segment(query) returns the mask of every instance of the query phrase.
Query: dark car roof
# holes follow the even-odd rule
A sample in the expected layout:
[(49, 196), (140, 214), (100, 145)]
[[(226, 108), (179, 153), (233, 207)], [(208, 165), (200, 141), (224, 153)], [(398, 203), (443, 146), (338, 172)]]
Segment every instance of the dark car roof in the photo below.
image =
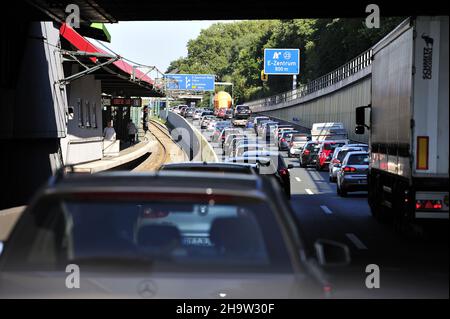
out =
[(49, 192), (68, 192), (79, 191), (84, 192), (94, 189), (108, 192), (117, 191), (150, 192), (172, 192), (177, 193), (190, 191), (188, 192), (204, 193), (207, 188), (212, 189), (214, 192), (234, 194), (244, 191), (250, 192), (254, 191), (261, 192), (261, 181), (257, 175), (245, 174), (227, 174), (207, 172), (177, 171), (164, 170), (160, 171), (146, 173), (128, 172), (106, 172), (94, 174), (68, 174), (61, 177), (55, 177), (50, 180), (49, 185), (46, 189)]
[(195, 171), (212, 172), (233, 173), (237, 173), (250, 174), (254, 173), (253, 168), (255, 168), (256, 164), (233, 163), (217, 162), (213, 163), (199, 162), (185, 162), (181, 163), (172, 163), (164, 165), (159, 170), (168, 170)]

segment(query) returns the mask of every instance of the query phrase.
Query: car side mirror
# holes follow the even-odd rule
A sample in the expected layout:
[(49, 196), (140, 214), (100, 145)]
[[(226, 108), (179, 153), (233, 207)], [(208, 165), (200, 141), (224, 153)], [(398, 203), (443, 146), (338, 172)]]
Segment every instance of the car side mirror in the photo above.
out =
[(345, 266), (349, 264), (351, 260), (350, 255), (350, 251), (348, 247), (344, 244), (330, 240), (324, 239), (318, 239), (314, 244), (316, 254), (318, 261), (321, 266)]
[(288, 164), (288, 169), (293, 169), (294, 167), (294, 165), (292, 164)]
[(365, 127), (361, 125), (359, 125), (355, 127), (355, 134), (356, 134), (360, 135), (365, 133)]

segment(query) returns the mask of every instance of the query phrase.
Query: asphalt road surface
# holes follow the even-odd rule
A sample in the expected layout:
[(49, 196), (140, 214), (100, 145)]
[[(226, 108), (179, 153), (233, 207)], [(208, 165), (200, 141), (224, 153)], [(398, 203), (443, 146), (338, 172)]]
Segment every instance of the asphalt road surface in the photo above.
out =
[[(449, 282), (448, 271), (449, 267), (448, 222), (428, 229), (423, 236), (408, 238), (395, 233), (391, 225), (378, 222), (371, 216), (365, 192), (350, 193), (345, 199), (336, 195), (336, 184), (328, 182), (328, 171), (318, 172), (313, 168), (300, 168), (297, 158), (288, 159), (286, 152), (282, 152), (287, 164), (294, 163), (294, 168), (290, 170), (292, 195), (291, 204), (300, 223), (306, 244), (312, 249), (314, 242), (320, 238), (334, 240), (345, 244), (350, 248), (352, 260), (351, 266), (327, 269), (336, 297), (355, 298), (449, 298)], [(379, 266), (379, 288), (367, 289), (366, 278), (374, 271), (366, 272), (366, 267), (372, 264)], [(223, 159), (222, 151), (217, 143), (211, 143), (219, 157)], [(254, 135), (253, 129), (242, 129), (249, 135)], [(202, 133), (209, 140), (210, 133), (202, 129)], [(192, 122), (199, 130), (198, 121)]]

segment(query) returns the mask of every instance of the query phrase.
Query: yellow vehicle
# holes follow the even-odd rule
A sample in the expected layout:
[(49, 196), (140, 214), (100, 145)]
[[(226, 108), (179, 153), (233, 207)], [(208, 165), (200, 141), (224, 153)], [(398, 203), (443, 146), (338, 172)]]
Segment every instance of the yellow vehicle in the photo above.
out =
[(232, 107), (232, 100), (231, 95), (224, 91), (220, 91), (215, 94), (214, 99), (214, 115), (218, 117), (222, 117), (222, 119), (225, 115), (226, 111)]

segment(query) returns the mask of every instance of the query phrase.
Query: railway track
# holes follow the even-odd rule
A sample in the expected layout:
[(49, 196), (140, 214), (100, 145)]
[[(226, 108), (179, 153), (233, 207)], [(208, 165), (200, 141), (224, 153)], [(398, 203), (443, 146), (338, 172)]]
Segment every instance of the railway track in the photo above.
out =
[(159, 169), (163, 164), (171, 162), (175, 159), (179, 157), (179, 161), (185, 160), (184, 152), (176, 146), (182, 153), (182, 155), (172, 153), (173, 148), (168, 146), (176, 145), (173, 141), (171, 137), (166, 130), (166, 127), (154, 120), (150, 120), (149, 125), (149, 129), (158, 144), (157, 149), (143, 162), (132, 170), (137, 171), (151, 171)]

